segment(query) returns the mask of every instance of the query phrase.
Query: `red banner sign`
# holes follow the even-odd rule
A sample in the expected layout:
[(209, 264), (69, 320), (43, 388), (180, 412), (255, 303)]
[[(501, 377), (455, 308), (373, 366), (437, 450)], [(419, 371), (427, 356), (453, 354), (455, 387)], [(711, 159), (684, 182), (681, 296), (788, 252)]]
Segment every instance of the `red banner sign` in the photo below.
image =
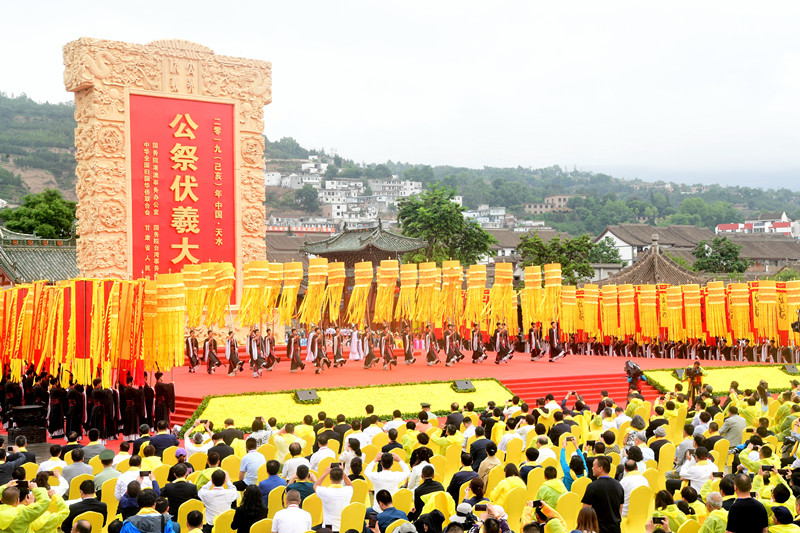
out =
[(153, 279), (156, 273), (178, 272), (184, 265), (210, 261), (235, 263), (236, 254), (235, 233), (234, 105), (152, 96), (130, 95), (132, 239), (133, 243), (132, 276)]

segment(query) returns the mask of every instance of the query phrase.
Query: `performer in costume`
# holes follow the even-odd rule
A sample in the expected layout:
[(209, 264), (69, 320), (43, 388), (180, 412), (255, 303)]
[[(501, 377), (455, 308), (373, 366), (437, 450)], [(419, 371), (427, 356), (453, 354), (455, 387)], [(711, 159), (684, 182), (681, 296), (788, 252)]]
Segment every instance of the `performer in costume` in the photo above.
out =
[(404, 331), (402, 336), (404, 359), (406, 365), (412, 364), (417, 360), (414, 356), (414, 338), (409, 324), (404, 325)]
[(550, 345), (550, 357), (549, 361), (553, 362), (566, 356), (566, 352), (560, 347), (559, 340), (559, 332), (557, 323), (553, 321), (549, 330), (548, 334)]
[(84, 405), (84, 398), (82, 392), (78, 390), (78, 386), (71, 382), (67, 391), (67, 406), (66, 435), (74, 431), (79, 435), (83, 435)]
[(383, 350), (384, 370), (391, 370), (392, 365), (397, 365), (397, 361), (394, 355), (394, 336), (390, 329), (388, 326), (384, 329), (383, 344)]
[(433, 331), (430, 325), (426, 325), (425, 345), (427, 364), (428, 366), (432, 366), (441, 362), (438, 356), (438, 349), (437, 340)]
[(173, 383), (164, 383), (162, 380), (163, 376), (163, 372), (156, 372), (155, 377), (157, 381), (154, 388), (155, 394), (156, 407), (155, 414), (156, 422), (163, 420), (167, 422), (167, 427), (170, 428), (170, 414), (175, 412), (175, 391)]
[(309, 332), (306, 339), (306, 356), (304, 361), (308, 363), (315, 363), (317, 355), (316, 337), (317, 337), (315, 329), (313, 326), (309, 325)]
[(529, 352), (531, 355), (531, 361), (538, 361), (543, 355), (541, 339), (541, 332), (534, 322), (531, 322), (527, 338), (527, 342), (529, 346)]
[(334, 367), (344, 366), (346, 360), (343, 356), (343, 351), (344, 339), (339, 326), (336, 326), (334, 334), (332, 340), (332, 348), (334, 359)]
[(217, 340), (213, 335), (213, 331), (209, 328), (207, 337), (204, 342), (203, 353), (207, 363), (207, 371), (209, 375), (215, 373), (215, 368), (222, 365), (217, 355)]
[(325, 337), (319, 326), (315, 326), (316, 354), (315, 362), (316, 368), (315, 373), (318, 374), (322, 372), (326, 367), (330, 368), (332, 364), (330, 359), (327, 354), (327, 347)]
[(374, 342), (369, 327), (365, 326), (362, 338), (362, 348), (364, 356), (364, 369), (372, 368), (371, 367), (378, 362), (378, 358), (376, 358), (374, 348)]
[(274, 367), (278, 360), (277, 360), (275, 352), (275, 341), (274, 336), (269, 328), (268, 328), (264, 337), (264, 352), (266, 357), (266, 361), (265, 366), (268, 371), (272, 371)]
[(496, 355), (495, 363), (498, 364), (508, 362), (510, 351), (510, 345), (508, 337), (505, 333), (505, 325), (501, 324), (496, 331), (496, 339), (495, 343)]
[(361, 341), (358, 328), (353, 324), (351, 325), (352, 333), (351, 331), (350, 351), (348, 359), (356, 361), (362, 359), (364, 355), (361, 351)]
[(89, 428), (95, 428), (100, 431), (101, 439), (106, 438), (107, 431), (106, 424), (106, 410), (105, 405), (106, 397), (105, 392), (102, 386), (102, 380), (99, 378), (95, 378), (92, 383), (92, 388), (87, 398), (91, 400), (91, 407), (89, 417)]
[(299, 369), (304, 369), (305, 366), (301, 359), (301, 349), (299, 333), (297, 332), (296, 328), (292, 328), (287, 347), (287, 351), (291, 364), (290, 372), (295, 373)]
[(144, 410), (145, 416), (144, 423), (152, 428), (155, 427), (154, 413), (155, 409), (155, 391), (148, 381), (148, 376), (147, 372), (144, 372), (144, 378), (145, 382), (142, 388), (141, 388), (144, 400), (145, 409)]
[(196, 331), (192, 329), (188, 338), (186, 338), (185, 345), (185, 349), (186, 357), (189, 359), (190, 365), (189, 373), (195, 373), (197, 365), (199, 367), (198, 350), (198, 342), (196, 336)]
[(235, 376), (237, 372), (242, 370), (244, 363), (240, 359), (238, 353), (238, 345), (234, 335), (234, 330), (229, 330), (225, 345), (225, 356), (228, 362), (228, 376)]
[(259, 328), (255, 327), (249, 342), (250, 348), (249, 353), (251, 358), (250, 361), (250, 367), (253, 373), (253, 377), (256, 378), (261, 376), (262, 370), (265, 363), (264, 358), (264, 346), (260, 334)]
[(49, 399), (47, 416), (48, 424), (48, 428), (51, 438), (59, 438), (64, 436), (64, 425), (67, 414), (65, 409), (67, 405), (67, 394), (61, 386), (60, 381), (57, 376), (51, 376), (51, 382), (52, 386)]
[(487, 358), (483, 341), (482, 335), (477, 323), (474, 323), (472, 329), (470, 343), (470, 348), (473, 352), (472, 357), (472, 363), (479, 363)]
[(460, 350), (460, 336), (455, 330), (454, 324), (449, 324), (448, 328), (445, 334), (445, 342), (446, 366), (449, 367), (456, 363), (463, 357)]
[(126, 379), (126, 384), (122, 390), (123, 414), (123, 440), (133, 441), (137, 439), (139, 428), (145, 418), (144, 399), (144, 395), (142, 390), (137, 388), (133, 385), (133, 377), (128, 375)]

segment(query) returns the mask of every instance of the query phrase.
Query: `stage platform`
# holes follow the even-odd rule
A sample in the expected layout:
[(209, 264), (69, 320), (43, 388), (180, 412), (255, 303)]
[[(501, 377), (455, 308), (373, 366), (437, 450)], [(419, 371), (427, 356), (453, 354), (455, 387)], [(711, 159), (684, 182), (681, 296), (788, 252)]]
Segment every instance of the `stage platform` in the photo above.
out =
[[(365, 371), (362, 361), (349, 361), (344, 367), (327, 370), (321, 374), (315, 374), (312, 365), (307, 362), (305, 370), (290, 374), (290, 362), (283, 357), (272, 372), (264, 372), (260, 378), (254, 378), (246, 365), (243, 372), (234, 377), (227, 376), (227, 367), (219, 367), (214, 375), (207, 374), (205, 365), (198, 367), (196, 373), (190, 374), (187, 367), (178, 367), (166, 374), (164, 379), (175, 383), (177, 408), (173, 422), (181, 424), (191, 415), (204, 396), (250, 392), (269, 392), (299, 389), (309, 389), (464, 379), (495, 378), (529, 402), (535, 394), (558, 393), (576, 388), (590, 401), (599, 396), (600, 389), (612, 390), (619, 396), (623, 395), (626, 388), (624, 369), (625, 358), (617, 357), (571, 355), (552, 363), (545, 359), (532, 363), (527, 354), (519, 354), (507, 363), (495, 364), (491, 353), (489, 359), (474, 365), (469, 357), (449, 368), (444, 363), (427, 367), (424, 358), (418, 355), (415, 365), (405, 365), (400, 357), (399, 364), (391, 370), (385, 371), (379, 365)], [(689, 366), (690, 362), (685, 360), (636, 358), (636, 362), (645, 370)], [(735, 365), (735, 362), (717, 361), (702, 361), (705, 366)], [(656, 395), (653, 388), (649, 396)], [(315, 411), (311, 405), (308, 412)]]

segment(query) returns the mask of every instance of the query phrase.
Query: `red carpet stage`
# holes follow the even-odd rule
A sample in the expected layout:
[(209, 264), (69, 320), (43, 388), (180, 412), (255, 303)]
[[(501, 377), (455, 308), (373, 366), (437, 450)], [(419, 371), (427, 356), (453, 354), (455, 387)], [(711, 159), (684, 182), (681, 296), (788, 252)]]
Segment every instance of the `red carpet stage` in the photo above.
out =
[[(314, 374), (314, 368), (307, 362), (306, 369), (293, 374), (289, 372), (290, 365), (285, 356), (272, 372), (264, 372), (260, 378), (254, 378), (246, 365), (243, 373), (233, 377), (227, 376), (227, 367), (219, 367), (214, 375), (207, 374), (205, 366), (198, 367), (196, 374), (188, 374), (188, 367), (180, 367), (165, 375), (165, 381), (175, 381), (177, 410), (172, 422), (181, 424), (191, 415), (204, 396), (244, 392), (273, 391), (355, 386), (364, 385), (495, 377), (527, 402), (551, 392), (560, 400), (568, 390), (577, 390), (587, 401), (596, 402), (600, 397), (599, 390), (606, 389), (613, 398), (623, 399), (627, 389), (624, 371), (625, 358), (597, 356), (569, 356), (553, 363), (546, 360), (531, 362), (527, 354), (519, 354), (508, 363), (498, 365), (493, 362), (494, 355), (490, 353), (490, 358), (479, 364), (472, 364), (469, 357), (449, 368), (443, 363), (432, 367), (427, 366), (423, 357), (418, 356), (415, 365), (404, 365), (402, 357), (392, 371), (384, 371), (380, 365), (364, 371), (362, 361), (350, 361), (342, 368), (330, 369), (319, 375)], [(686, 367), (690, 364), (687, 360), (653, 359), (636, 358), (636, 362), (645, 370), (660, 368)], [(644, 387), (645, 396), (649, 401), (657, 395), (654, 387)], [(702, 361), (704, 366), (734, 365), (735, 362)], [(499, 403), (506, 398), (497, 398)]]

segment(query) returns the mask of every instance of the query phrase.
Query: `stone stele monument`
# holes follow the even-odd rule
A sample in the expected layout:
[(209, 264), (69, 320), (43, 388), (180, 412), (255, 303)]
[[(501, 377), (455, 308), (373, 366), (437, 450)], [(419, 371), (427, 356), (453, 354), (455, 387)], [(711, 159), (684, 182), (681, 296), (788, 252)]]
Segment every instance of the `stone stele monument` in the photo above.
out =
[(206, 46), (182, 40), (160, 40), (144, 45), (80, 37), (64, 46), (64, 87), (75, 95), (78, 220), (78, 267), (87, 277), (154, 278), (157, 273), (178, 272), (184, 265), (209, 261), (231, 261), (236, 267), (238, 280), (245, 262), (265, 259), (263, 107), (271, 102), (271, 66), (270, 62), (217, 55)]

